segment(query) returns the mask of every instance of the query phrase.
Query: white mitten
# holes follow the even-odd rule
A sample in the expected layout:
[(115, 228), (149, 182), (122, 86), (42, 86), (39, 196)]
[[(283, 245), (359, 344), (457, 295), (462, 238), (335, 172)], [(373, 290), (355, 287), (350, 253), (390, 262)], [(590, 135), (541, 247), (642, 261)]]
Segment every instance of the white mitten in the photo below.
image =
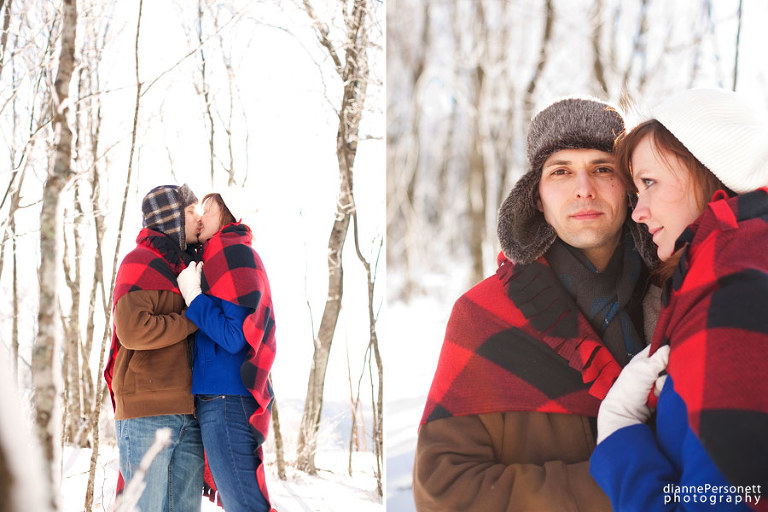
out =
[(647, 405), (647, 401), (650, 391), (655, 388), (659, 373), (666, 368), (669, 356), (669, 346), (664, 346), (658, 349), (653, 355), (649, 357), (650, 345), (634, 357), (622, 371), (600, 406), (597, 421), (598, 432), (597, 439), (598, 444), (617, 430), (628, 426), (645, 422), (650, 416), (651, 410)]
[(196, 297), (202, 293), (201, 288), (201, 276), (203, 263), (191, 262), (177, 277), (179, 288), (188, 307)]

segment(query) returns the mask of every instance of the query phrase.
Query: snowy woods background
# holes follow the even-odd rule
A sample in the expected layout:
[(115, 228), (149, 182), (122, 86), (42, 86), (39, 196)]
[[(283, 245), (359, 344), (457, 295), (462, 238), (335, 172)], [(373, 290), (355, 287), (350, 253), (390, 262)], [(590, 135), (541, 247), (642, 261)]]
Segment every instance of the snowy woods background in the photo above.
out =
[[(141, 226), (140, 200), (155, 185), (187, 182), (198, 195), (226, 189), (239, 199), (232, 211), (254, 230), (254, 245), (268, 269), (276, 312), (278, 353), (272, 374), (279, 413), (265, 450), (273, 501), (280, 510), (329, 509), (329, 503), (347, 502), (352, 510), (380, 509), (382, 486), (382, 364), (379, 357), (376, 321), (382, 305), (384, 208), (384, 8), (381, 0), (183, 1), (166, 0), (153, 2), (0, 0), (0, 160), (0, 359), (9, 377), (3, 387), (0, 416), (18, 418), (18, 423), (0, 423), (0, 473), (2, 510), (46, 510), (30, 503), (38, 498), (55, 510), (107, 510), (114, 490), (116, 466), (112, 412), (101, 375), (110, 337), (111, 292), (117, 264), (130, 249)], [(43, 453), (37, 476), (21, 474), (35, 469), (36, 453), (26, 448), (31, 437), (37, 438)], [(13, 492), (23, 493), (21, 506), (13, 502)]]
[(388, 325), (409, 326), (398, 331), (389, 350), (399, 354), (397, 370), (408, 382), (389, 382), (386, 395), (387, 509), (403, 512), (412, 510), (411, 473), (417, 428), (434, 371), (451, 305), (460, 294), (496, 269), (496, 210), (518, 177), (526, 171), (524, 148), (528, 122), (537, 110), (561, 95), (592, 95), (625, 108), (632, 124), (644, 109), (669, 94), (694, 86), (717, 86), (749, 93), (757, 108), (768, 108), (768, 61), (764, 58), (768, 3), (758, 0), (469, 0), (388, 0), (387, 47), (387, 193)]

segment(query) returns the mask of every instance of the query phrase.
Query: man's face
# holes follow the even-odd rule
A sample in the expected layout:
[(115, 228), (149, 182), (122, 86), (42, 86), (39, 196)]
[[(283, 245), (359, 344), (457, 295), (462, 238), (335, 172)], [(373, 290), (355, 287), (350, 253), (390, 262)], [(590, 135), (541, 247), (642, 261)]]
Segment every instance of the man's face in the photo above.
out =
[(566, 149), (554, 153), (543, 163), (537, 207), (543, 212), (545, 219), (555, 230), (559, 238), (571, 246), (581, 249), (599, 271), (604, 269), (618, 244), (627, 212), (626, 188), (617, 174), (615, 158), (609, 153), (594, 149)]
[(197, 210), (197, 204), (191, 204), (185, 208), (185, 232), (187, 245), (188, 244), (198, 243), (198, 239), (200, 230), (200, 216)]

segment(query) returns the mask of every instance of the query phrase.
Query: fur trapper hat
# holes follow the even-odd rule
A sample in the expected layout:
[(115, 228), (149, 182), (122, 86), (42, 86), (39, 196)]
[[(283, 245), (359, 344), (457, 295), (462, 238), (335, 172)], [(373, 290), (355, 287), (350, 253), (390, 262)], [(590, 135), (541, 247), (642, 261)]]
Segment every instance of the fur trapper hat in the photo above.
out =
[[(530, 124), (527, 141), (528, 172), (518, 180), (499, 210), (497, 231), (502, 251), (507, 258), (514, 262), (526, 264), (535, 261), (547, 251), (557, 237), (554, 228), (547, 223), (542, 212), (537, 208), (538, 190), (543, 164), (549, 156), (558, 151), (568, 149), (596, 149), (613, 154), (614, 139), (624, 130), (624, 120), (613, 106), (593, 98), (566, 98), (552, 103), (535, 115)], [(646, 245), (647, 231), (635, 224), (628, 216), (627, 224), (646, 263), (656, 260), (656, 251), (652, 243)]]
[(727, 187), (737, 193), (746, 193), (768, 185), (768, 124), (765, 120), (765, 115), (737, 93), (721, 89), (696, 88), (687, 90), (671, 97), (651, 110), (651, 115), (663, 125), (705, 166)]

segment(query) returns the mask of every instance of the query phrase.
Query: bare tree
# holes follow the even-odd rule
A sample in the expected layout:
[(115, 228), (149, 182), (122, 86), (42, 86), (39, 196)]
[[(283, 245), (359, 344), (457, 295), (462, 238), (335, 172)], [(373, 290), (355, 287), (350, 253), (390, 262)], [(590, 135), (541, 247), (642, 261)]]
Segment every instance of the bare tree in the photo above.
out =
[[(376, 326), (377, 321), (374, 304), (375, 279), (377, 263), (373, 270), (370, 263), (363, 255), (360, 249), (357, 212), (353, 212), (353, 220), (354, 238), (356, 253), (366, 272), (368, 307), (369, 337), (368, 354), (373, 354), (375, 360), (377, 381), (375, 385), (371, 381), (371, 391), (377, 390), (376, 399), (372, 397), (373, 419), (373, 437), (376, 466), (377, 492), (381, 498), (383, 494), (382, 473), (384, 464), (383, 457), (384, 452), (383, 429), (384, 420), (383, 413), (383, 390), (384, 386), (383, 365), (379, 347)], [(368, 371), (373, 381), (373, 372), (369, 364)], [(379, 255), (383, 244), (383, 239), (379, 245)], [(353, 426), (355, 416), (353, 414)], [(360, 386), (358, 383), (358, 391)], [(376, 261), (378, 262), (378, 255)]]
[(3, 391), (0, 401), (0, 498), (0, 510), (4, 512), (25, 512), (29, 510), (44, 512), (50, 512), (54, 510), (50, 502), (50, 490), (40, 490), (40, 481), (45, 479), (39, 444), (26, 427), (25, 422), (27, 414), (22, 405), (16, 383), (7, 370), (10, 366), (6, 358), (6, 353), (0, 348), (0, 387)]
[(592, 47), (593, 51), (593, 66), (595, 78), (602, 92), (607, 95), (609, 92), (606, 76), (605, 66), (601, 54), (601, 42), (603, 31), (603, 18), (604, 0), (595, 0), (593, 19)]
[(3, 68), (3, 64), (5, 60), (8, 37), (10, 24), (12, 0), (0, 0), (0, 10), (2, 10), (3, 16), (2, 34), (0, 34), (0, 77), (2, 74)]
[(54, 466), (58, 460), (55, 453), (58, 435), (58, 384), (54, 369), (60, 341), (60, 335), (56, 320), (59, 250), (61, 231), (59, 207), (60, 194), (73, 176), (71, 155), (73, 134), (67, 117), (70, 111), (69, 98), (69, 87), (75, 64), (75, 44), (77, 17), (75, 0), (64, 0), (62, 6), (60, 53), (53, 97), (54, 157), (43, 192), (43, 202), (41, 216), (41, 263), (39, 272), (40, 290), (40, 304), (38, 316), (38, 333), (33, 350), (32, 364), (35, 399), (37, 434), (43, 447), (47, 466), (47, 485), (40, 486), (50, 495), (51, 508), (57, 509), (55, 493), (50, 492), (54, 487)]
[[(143, 0), (139, 0), (134, 45), (135, 81), (136, 89), (129, 155), (128, 159), (126, 181), (123, 196), (112, 268), (111, 284), (107, 301), (102, 285), (102, 301), (104, 305), (104, 313), (111, 311), (113, 304), (113, 291), (117, 271), (127, 204), (130, 190), (140, 111), (143, 86), (139, 71), (139, 47), (143, 7)], [(106, 383), (102, 383), (94, 399), (94, 403), (89, 422), (93, 437), (93, 448), (89, 472), (89, 478), (85, 501), (88, 511), (93, 499), (93, 488), (99, 448), (99, 439), (98, 420), (107, 392)], [(104, 358), (111, 329), (107, 322), (104, 328), (101, 344), (97, 375), (101, 375), (105, 366)], [(101, 263), (101, 238), (98, 238), (97, 251), (97, 263)], [(96, 225), (98, 234), (101, 219), (96, 214)], [(93, 188), (98, 191), (98, 186)]]
[(211, 101), (210, 86), (208, 82), (207, 67), (203, 43), (203, 0), (198, 0), (197, 19), (197, 33), (199, 46), (200, 64), (200, 85), (196, 86), (198, 94), (202, 95), (204, 101), (205, 111), (209, 132), (209, 138), (208, 142), (209, 146), (209, 158), (211, 186), (214, 186), (214, 170), (215, 150), (214, 146), (215, 134), (215, 124), (212, 112)]
[[(404, 281), (401, 292), (406, 301), (419, 288), (413, 270), (416, 255), (412, 249), (418, 245), (414, 240), (419, 231), (420, 212), (416, 197), (416, 193), (419, 183), (421, 160), (421, 142), (419, 136), (421, 113), (421, 84), (426, 70), (427, 58), (430, 48), (430, 2), (424, 2), (421, 8), (421, 26), (419, 44), (409, 45), (396, 55), (392, 54), (387, 56), (391, 61), (397, 58), (409, 60), (408, 86), (411, 92), (409, 111), (402, 113), (409, 116), (407, 122), (409, 131), (402, 133), (394, 128), (406, 121), (391, 121), (388, 142), (388, 173), (398, 176), (388, 180), (387, 212), (388, 220), (387, 230), (390, 235), (388, 249), (391, 258), (402, 262)], [(412, 31), (410, 26), (402, 25), (398, 33), (395, 28), (390, 28), (389, 37), (407, 38)], [(394, 18), (407, 15), (395, 8), (389, 10), (392, 26), (397, 26)], [(402, 101), (398, 98), (389, 100), (393, 103), (389, 109), (390, 117), (397, 107), (396, 101)]]
[(284, 451), (284, 446), (280, 422), (278, 404), (276, 398), (272, 404), (272, 425), (273, 437), (275, 442), (276, 460), (278, 476), (281, 480), (286, 480), (287, 476), (286, 475)]
[[(368, 4), (366, 0), (353, 0), (348, 8), (346, 3), (341, 4), (345, 17), (345, 41), (341, 48), (337, 48), (330, 40), (328, 26), (319, 20), (309, 0), (303, 0), (304, 8), (313, 22), (319, 42), (326, 49), (343, 84), (341, 103), (338, 111), (339, 121), (336, 144), (336, 151), (339, 170), (339, 185), (335, 217), (328, 244), (328, 264), (329, 278), (327, 298), (317, 336), (314, 341), (313, 362), (309, 377), (308, 387), (299, 435), (297, 459), (297, 467), (312, 474), (316, 472), (314, 460), (317, 444), (317, 434), (321, 416), (325, 375), (336, 325), (341, 307), (343, 284), (342, 252), (352, 214), (355, 208), (352, 179), (354, 162), (357, 151), (360, 121), (362, 117), (368, 79), (367, 50), (368, 42), (366, 21)], [(339, 55), (343, 49), (344, 61)]]

